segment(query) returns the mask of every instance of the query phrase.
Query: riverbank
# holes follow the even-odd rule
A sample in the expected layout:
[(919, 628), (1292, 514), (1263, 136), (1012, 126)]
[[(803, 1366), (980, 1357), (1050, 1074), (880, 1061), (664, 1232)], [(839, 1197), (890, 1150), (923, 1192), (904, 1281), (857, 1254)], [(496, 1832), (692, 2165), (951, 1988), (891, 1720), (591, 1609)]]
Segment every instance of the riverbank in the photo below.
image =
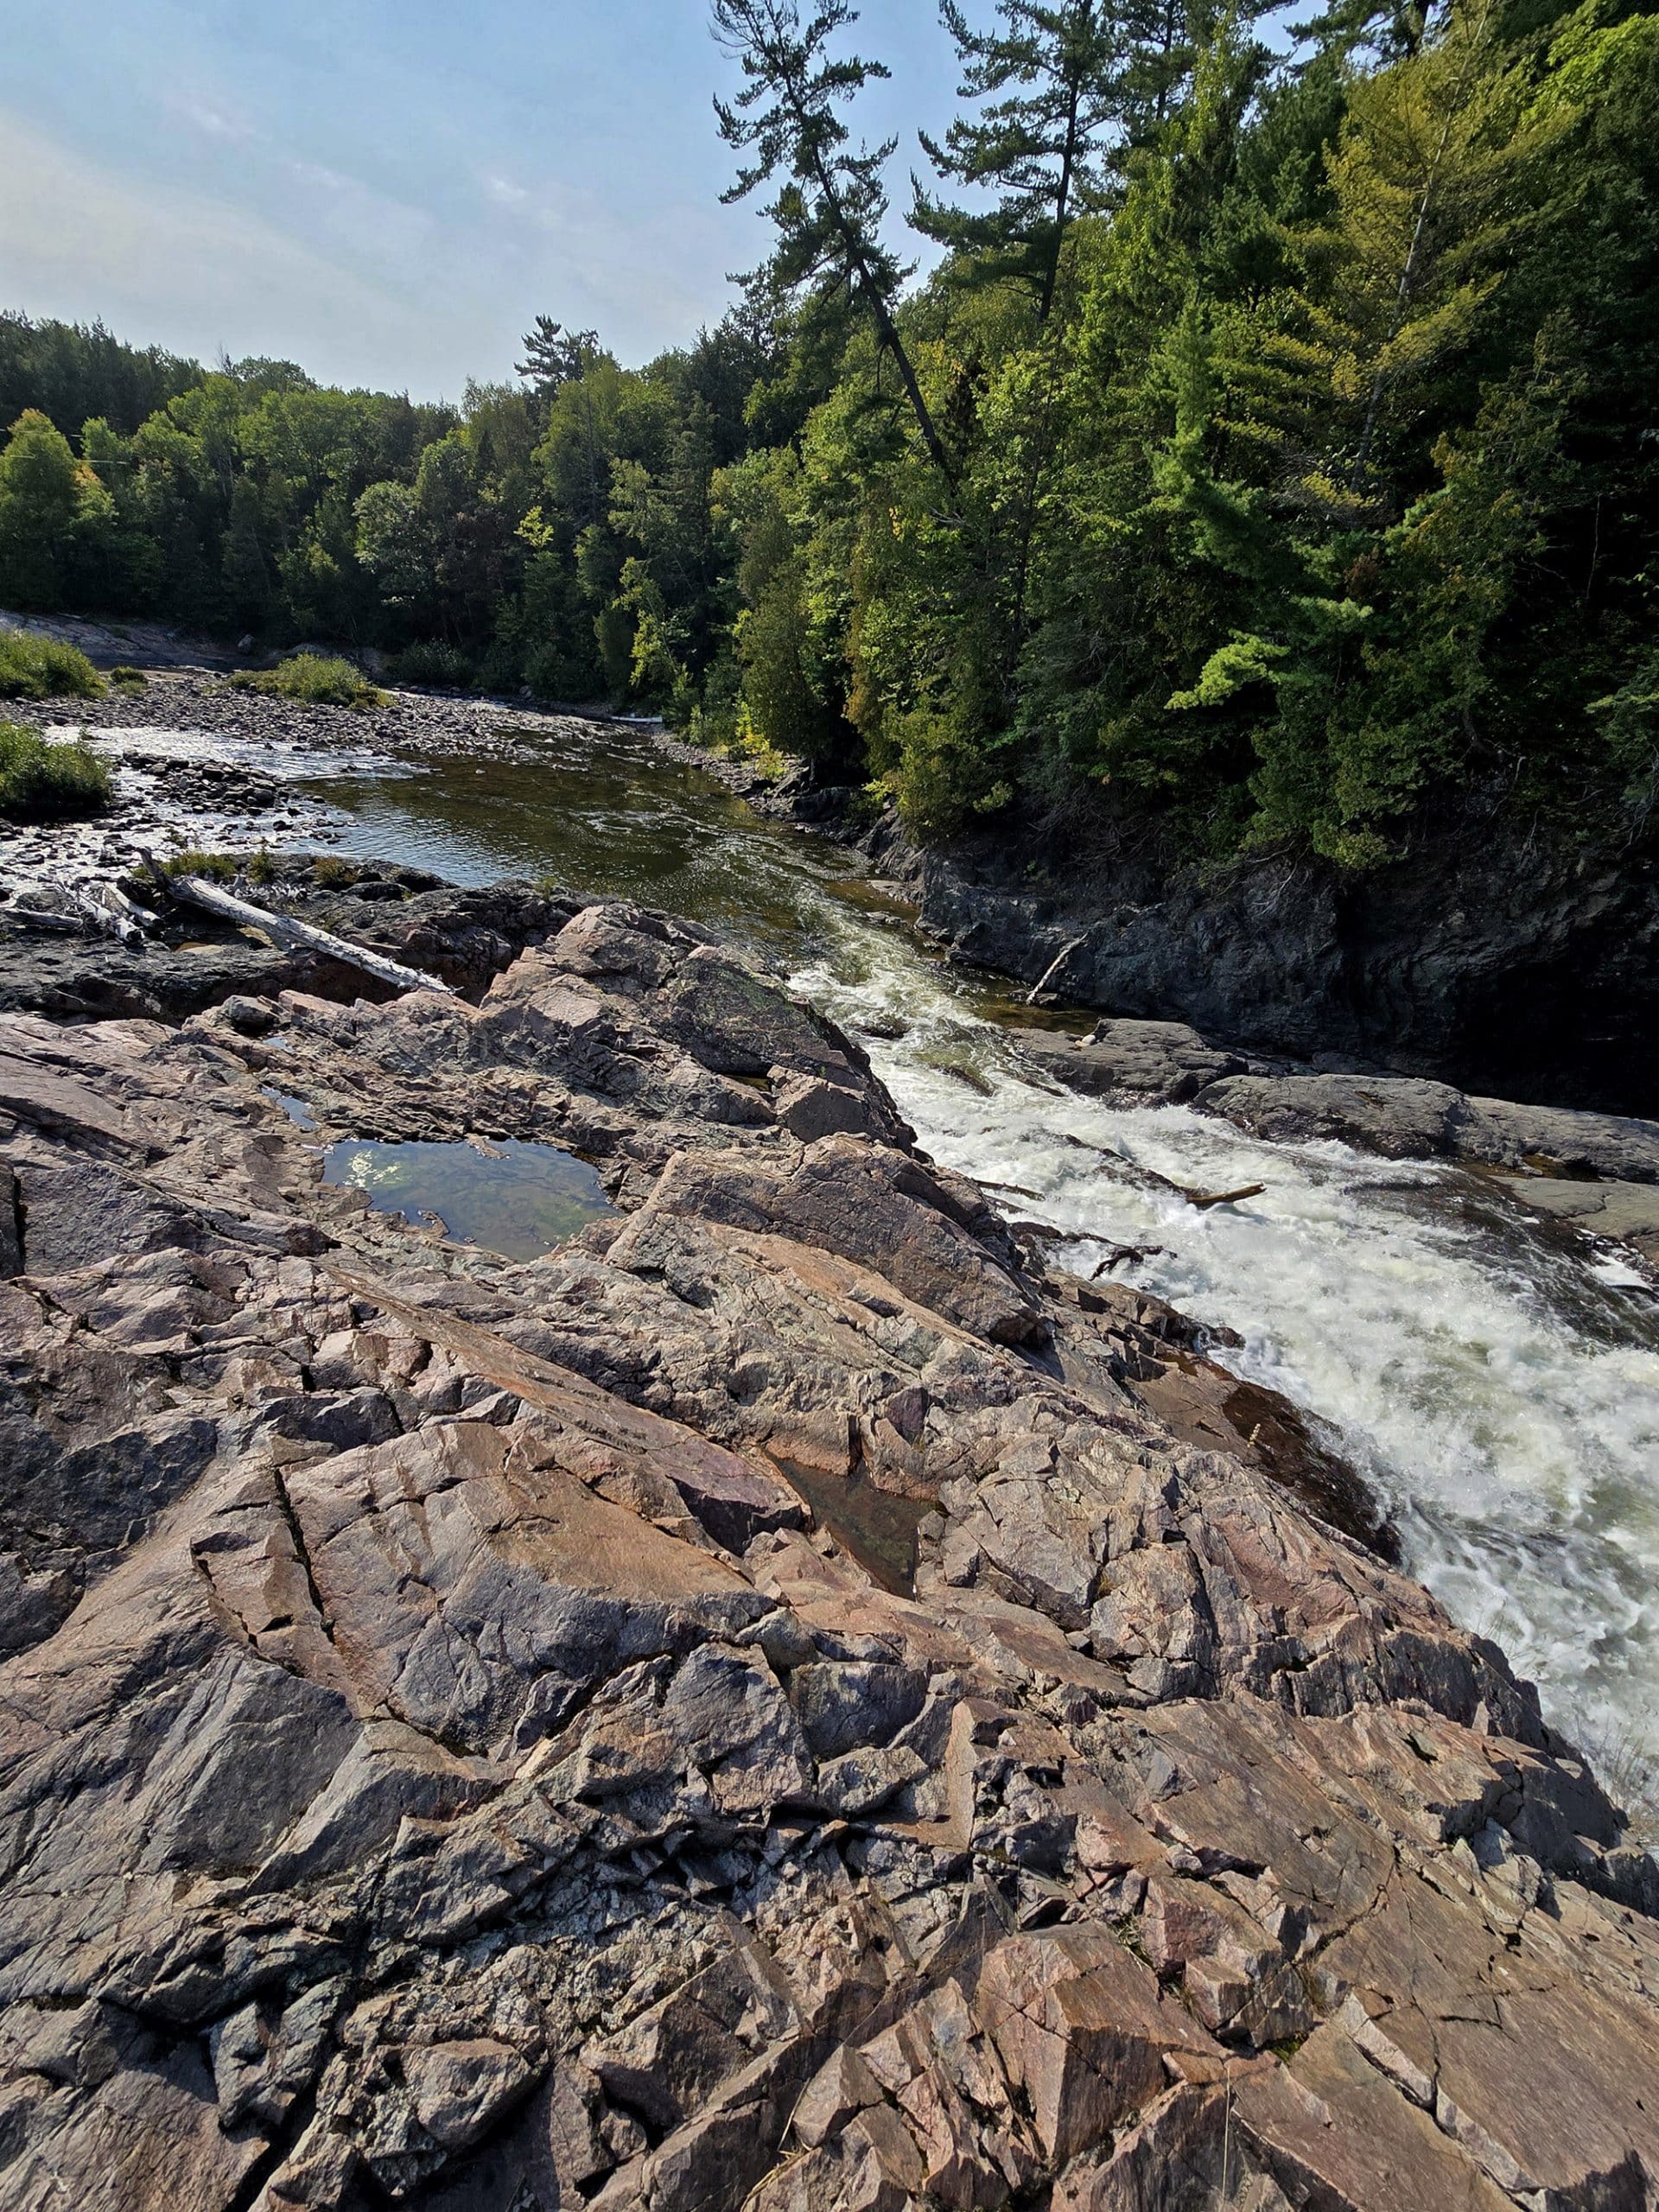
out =
[[(238, 996), (179, 1028), (0, 1018), (8, 1528), (3, 2048), (12, 2069), (5, 2189), (20, 2205), (47, 2184), (205, 2211), (363, 2204), (846, 2207), (931, 2196), (1236, 2205), (1639, 2202), (1659, 2173), (1656, 1873), (1497, 1651), (1274, 1478), (1262, 1406), (1217, 1425), (1217, 1379), (1153, 1302), (1075, 1275), (969, 1183), (921, 1157), (857, 1043), (692, 926), (567, 895), (472, 997)], [(518, 1261), (446, 1236), (432, 1202), (445, 1147), (546, 1181), (575, 1215)], [(1154, 1391), (1188, 1389), (1188, 1431)]]
[(907, 835), (890, 808), (872, 823), (862, 791), (821, 784), (801, 768), (772, 779), (739, 761), (722, 772), (766, 811), (847, 840), (911, 896), (921, 924), (957, 957), (1015, 978), (1046, 995), (1120, 1018), (1178, 1020), (1235, 1049), (1317, 1065), (1428, 1078), (1463, 1090), (1543, 1104), (1649, 1116), (1659, 1111), (1659, 871), (1647, 833), (1606, 840), (1512, 823), (1495, 798), (1419, 825), (1398, 861), (1363, 876), (1274, 852), (1204, 868), (1174, 859), (1141, 826), (1079, 798), (1063, 821), (1006, 821), (980, 834), (924, 846)]
[[(242, 852), (289, 848), (297, 836), (325, 851), (341, 831), (309, 795), (321, 779), (416, 769), (436, 760), (536, 767), (550, 741), (588, 728), (577, 718), (488, 702), (403, 691), (370, 714), (233, 690), (212, 670), (154, 671), (139, 694), (74, 703), (71, 726), (119, 733), (118, 804), (99, 820), (7, 832), (3, 876), (21, 895), (55, 874), (135, 880), (149, 860), (193, 848)], [(1020, 1040), (1029, 1058), (1070, 1088), (1128, 1105), (1188, 1102), (1285, 1141), (1332, 1138), (1388, 1157), (1451, 1158), (1498, 1170), (1543, 1218), (1624, 1246), (1659, 1281), (1659, 1136), (1640, 1119), (1523, 1106), (1389, 1072), (1373, 1061), (1334, 1052), (1263, 1053), (1176, 1022), (1109, 1017), (1085, 1039), (1031, 1033)], [(798, 769), (781, 777), (752, 762), (709, 756), (658, 730), (649, 741), (686, 769), (715, 776), (746, 805), (791, 828), (837, 837), (893, 874), (875, 879), (898, 898), (917, 898), (916, 919), (957, 963), (979, 963), (1015, 976), (1030, 969), (1043, 1006), (1071, 988), (1082, 954), (1055, 923), (1031, 921), (1035, 933), (989, 945), (979, 924), (948, 934), (939, 884), (961, 882), (950, 856), (917, 854), (887, 817), (859, 828), (848, 791), (820, 790)], [(0, 1006), (63, 1016), (93, 1011), (176, 1017), (199, 1010), (260, 965), (245, 941), (219, 944), (194, 925), (185, 960), (135, 958), (111, 944), (16, 938)], [(436, 876), (396, 863), (369, 871), (357, 903), (436, 890)], [(364, 927), (363, 916), (315, 883), (303, 887), (324, 926)], [(48, 701), (17, 710), (38, 728), (63, 728), (62, 705)], [(301, 985), (321, 972), (315, 963), (287, 962), (271, 987)], [(995, 913), (1034, 913), (995, 894)], [(442, 931), (427, 931), (428, 957)]]

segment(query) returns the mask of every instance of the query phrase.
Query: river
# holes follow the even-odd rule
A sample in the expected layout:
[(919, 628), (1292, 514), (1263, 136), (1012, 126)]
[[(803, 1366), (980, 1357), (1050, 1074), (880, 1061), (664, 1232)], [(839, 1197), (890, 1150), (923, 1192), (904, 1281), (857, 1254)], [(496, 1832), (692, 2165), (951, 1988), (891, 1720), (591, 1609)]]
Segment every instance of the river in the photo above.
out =
[[(353, 760), (321, 782), (296, 757), (285, 774), (335, 849), (423, 866), (461, 884), (522, 874), (678, 912), (732, 933), (861, 1039), (928, 1152), (1006, 1195), (1008, 1210), (1062, 1230), (1061, 1262), (1087, 1274), (1116, 1246), (1143, 1250), (1117, 1273), (1244, 1342), (1215, 1355), (1242, 1376), (1280, 1389), (1313, 1416), (1387, 1500), (1411, 1568), (1465, 1624), (1493, 1636), (1541, 1688), (1547, 1716), (1591, 1748), (1616, 1787), (1654, 1797), (1659, 1739), (1659, 1311), (1610, 1257), (1533, 1223), (1503, 1190), (1449, 1166), (1379, 1162), (1334, 1144), (1268, 1145), (1185, 1109), (1118, 1110), (1061, 1090), (1021, 1058), (1007, 1029), (1033, 1020), (1010, 989), (951, 969), (911, 929), (903, 906), (841, 848), (761, 821), (714, 779), (626, 729), (569, 724), (508, 761), (453, 758), (405, 774)], [(1147, 1168), (1192, 1186), (1266, 1185), (1259, 1198), (1201, 1213), (1140, 1172)]]

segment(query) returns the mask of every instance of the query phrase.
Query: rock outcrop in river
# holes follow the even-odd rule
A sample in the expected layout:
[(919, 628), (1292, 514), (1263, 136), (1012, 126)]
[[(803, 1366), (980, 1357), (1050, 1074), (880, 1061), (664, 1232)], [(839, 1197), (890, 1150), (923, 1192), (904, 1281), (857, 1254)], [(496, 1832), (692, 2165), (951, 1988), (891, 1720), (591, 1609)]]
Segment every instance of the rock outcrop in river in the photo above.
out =
[[(880, 2212), (1021, 2204), (1067, 2211), (1631, 2212), (1659, 2202), (1659, 1888), (1608, 1799), (1495, 1649), (1275, 1481), (1257, 1435), (1155, 1412), (1158, 1389), (1205, 1376), (1166, 1314), (1058, 1273), (969, 1185), (923, 1159), (855, 1046), (694, 930), (628, 907), (554, 901), (486, 990), (354, 1005), (297, 994), (231, 999), (183, 1026), (0, 1017), (0, 1433), (5, 1448), (0, 2203), (133, 2212), (360, 2212), (391, 2202), (465, 2212)], [(595, 1162), (615, 1211), (539, 1261), (512, 1267), (324, 1183), (319, 1148), (342, 1136), (550, 1143)]]

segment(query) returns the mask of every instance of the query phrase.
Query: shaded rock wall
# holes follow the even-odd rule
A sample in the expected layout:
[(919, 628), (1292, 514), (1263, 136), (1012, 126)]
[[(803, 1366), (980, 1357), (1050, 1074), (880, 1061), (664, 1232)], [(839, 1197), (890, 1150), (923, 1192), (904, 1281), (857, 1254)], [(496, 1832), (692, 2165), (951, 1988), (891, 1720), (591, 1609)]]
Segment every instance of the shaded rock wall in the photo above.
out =
[(906, 877), (919, 899), (923, 921), (962, 956), (1116, 1016), (1178, 1020), (1243, 1048), (1310, 1062), (1324, 1054), (1439, 1079), (1474, 1093), (1629, 1114), (1659, 1115), (1659, 884), (1652, 854), (1639, 848), (1580, 846), (1529, 834), (1526, 826), (1470, 817), (1422, 833), (1407, 858), (1371, 875), (1349, 876), (1323, 863), (1262, 857), (1212, 872), (1171, 866), (1109, 838), (1102, 850), (1057, 852), (1052, 836), (1018, 831), (918, 852), (887, 822), (866, 841), (884, 868)]

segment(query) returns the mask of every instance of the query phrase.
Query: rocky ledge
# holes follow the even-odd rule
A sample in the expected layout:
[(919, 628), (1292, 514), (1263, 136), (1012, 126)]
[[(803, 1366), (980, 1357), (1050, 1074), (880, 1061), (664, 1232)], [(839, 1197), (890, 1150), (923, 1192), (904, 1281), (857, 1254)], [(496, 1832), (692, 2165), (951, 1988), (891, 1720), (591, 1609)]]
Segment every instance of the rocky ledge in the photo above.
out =
[(1184, 1024), (1110, 1018), (1076, 1039), (1037, 1031), (1015, 1033), (1026, 1056), (1070, 1087), (1126, 1105), (1188, 1103), (1277, 1143), (1333, 1140), (1387, 1158), (1446, 1159), (1487, 1174), (1542, 1218), (1628, 1245), (1650, 1270), (1659, 1270), (1659, 1123), (1637, 1118), (1473, 1096), (1430, 1079), (1312, 1070), (1217, 1046)]
[[(366, 1004), (287, 990), (232, 997), (176, 1027), (0, 1016), (0, 1437), (5, 1453), (0, 1936), (0, 2203), (145, 2212), (356, 2212), (397, 2202), (458, 2212), (904, 2212), (910, 2207), (1249, 2212), (1629, 2212), (1659, 2202), (1659, 1884), (1606, 1796), (1494, 1649), (1291, 1491), (1173, 1316), (1058, 1273), (969, 1185), (923, 1158), (854, 1045), (695, 930), (628, 907), (557, 900), (473, 994)], [(343, 1136), (559, 1146), (592, 1163), (613, 1207), (572, 1242), (515, 1267), (324, 1180), (325, 1147)]]
[(1206, 866), (1173, 858), (1144, 815), (1075, 794), (1064, 820), (1014, 812), (992, 827), (942, 843), (918, 845), (890, 808), (872, 823), (865, 794), (798, 767), (760, 790), (753, 767), (732, 779), (760, 810), (852, 842), (915, 899), (922, 924), (958, 957), (1115, 1016), (1183, 1022), (1255, 1052), (1311, 1060), (1321, 1055), (1479, 1091), (1567, 1107), (1659, 1114), (1659, 859), (1650, 834), (1546, 832), (1507, 813), (1507, 792), (1467, 792), (1459, 804), (1425, 814), (1396, 861), (1365, 874), (1272, 851)]

